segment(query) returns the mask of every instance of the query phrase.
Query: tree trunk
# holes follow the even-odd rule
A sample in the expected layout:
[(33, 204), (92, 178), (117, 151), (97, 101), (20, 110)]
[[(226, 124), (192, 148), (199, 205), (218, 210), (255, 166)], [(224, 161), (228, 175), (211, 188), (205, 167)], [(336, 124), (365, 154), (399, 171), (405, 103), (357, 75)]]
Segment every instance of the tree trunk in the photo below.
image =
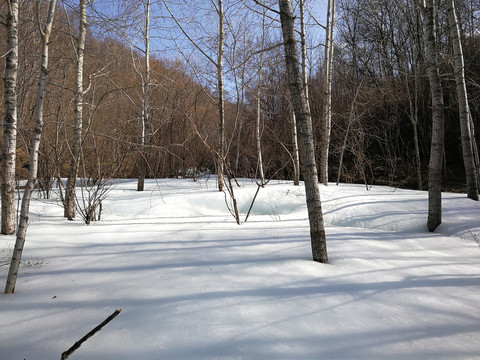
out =
[(84, 95), (83, 82), (84, 57), (87, 27), (86, 0), (80, 0), (79, 7), (79, 31), (76, 54), (76, 71), (75, 94), (74, 123), (73, 143), (71, 149), (71, 157), (69, 170), (65, 192), (64, 211), (64, 216), (69, 220), (73, 220), (75, 216), (75, 190), (82, 143), (83, 109), (83, 97)]
[(299, 155), (298, 144), (297, 129), (295, 113), (296, 112), (292, 111), (292, 137), (293, 151), (292, 149), (293, 156), (294, 176), (293, 180), (295, 186), (299, 186), (300, 180), (300, 164)]
[(5, 105), (3, 129), (4, 134), (3, 139), (2, 167), (1, 204), (1, 233), (7, 235), (15, 234), (16, 223), (15, 204), (15, 176), (16, 154), (17, 118), (17, 86), (18, 64), (18, 22), (19, 4), (18, 0), (9, 0), (6, 20), (7, 30), (7, 50), (5, 72), (5, 86), (4, 101)]
[(219, 115), (219, 143), (217, 159), (218, 189), (223, 192), (224, 189), (224, 176), (225, 154), (225, 121), (224, 98), (223, 71), (224, 36), (224, 23), (223, 0), (218, 0), (218, 14), (219, 20), (218, 39), (217, 74), (218, 107)]
[(363, 83), (362, 79), (357, 88), (353, 99), (350, 108), (350, 112), (346, 130), (339, 158), (339, 165), (337, 174), (336, 185), (338, 186), (340, 181), (343, 164), (343, 160), (345, 151), (347, 146), (347, 142), (352, 124), (356, 120), (355, 107)]
[(334, 17), (335, 9), (335, 0), (328, 0), (327, 9), (327, 14), (326, 37), (325, 44), (323, 88), (324, 92), (323, 106), (322, 129), (320, 149), (320, 180), (324, 185), (328, 185), (328, 160), (331, 128), (332, 110), (332, 78), (333, 56)]
[(454, 53), (454, 69), (459, 107), (459, 116), (460, 122), (463, 157), (466, 175), (467, 191), (467, 196), (471, 199), (478, 200), (478, 193), (476, 169), (472, 144), (474, 143), (473, 135), (470, 131), (469, 120), (470, 113), (469, 108), (464, 69), (464, 62), (463, 51), (460, 36), (460, 30), (456, 13), (454, 0), (448, 0), (448, 21), (450, 29), (450, 38), (452, 42)]
[(258, 173), (262, 187), (264, 187), (265, 181), (263, 163), (261, 143), (261, 100), (260, 79), (261, 75), (259, 75), (259, 86), (257, 92), (257, 114), (255, 130), (256, 143), (258, 162)]
[(428, 74), (432, 99), (432, 136), (429, 166), (428, 193), (429, 203), (427, 224), (430, 231), (434, 231), (441, 223), (442, 219), (442, 201), (441, 197), (442, 177), (442, 171), (444, 148), (444, 112), (443, 91), (439, 72), (439, 68), (437, 56), (437, 29), (436, 23), (437, 11), (436, 0), (427, 0), (424, 7), (423, 5), (426, 43), (426, 60), (428, 68)]
[[(6, 294), (14, 293), (17, 278), (26, 236), (28, 221), (29, 209), (31, 197), (37, 177), (39, 150), (43, 128), (43, 114), (44, 96), (46, 84), (46, 78), (48, 71), (48, 56), (49, 42), (56, 5), (56, 0), (51, 0), (49, 7), (47, 18), (46, 25), (42, 33), (42, 50), (40, 72), (38, 83), (35, 113), (35, 124), (30, 151), (30, 164), (29, 175), (22, 201), (19, 225), (14, 250), (11, 261), (5, 289)], [(39, 10), (39, 4), (37, 1), (37, 13)]]
[(299, 0), (300, 20), (301, 24), (300, 25), (300, 37), (301, 57), (302, 79), (306, 102), (309, 103), (308, 79), (306, 60), (307, 56), (306, 41), (306, 35), (305, 31), (306, 28), (305, 23), (304, 8), (305, 0)]
[(422, 169), (419, 144), (418, 129), (418, 123), (415, 119), (415, 122), (412, 122), (414, 134), (415, 156), (416, 169), (417, 179), (417, 186), (418, 190), (423, 190)]
[(150, 109), (149, 102), (150, 74), (150, 43), (149, 39), (150, 21), (150, 9), (151, 5), (150, 0), (147, 0), (145, 6), (146, 6), (145, 13), (145, 34), (144, 38), (145, 52), (145, 72), (143, 77), (142, 90), (143, 94), (142, 101), (142, 115), (141, 156), (139, 167), (139, 173), (137, 187), (137, 191), (143, 191), (145, 178), (148, 168), (148, 148), (150, 144)]
[(415, 80), (414, 93), (414, 97), (413, 101), (410, 93), (409, 80), (407, 76), (405, 76), (405, 84), (407, 89), (409, 105), (409, 116), (413, 129), (413, 138), (415, 150), (415, 162), (417, 182), (417, 189), (422, 191), (423, 187), (421, 165), (421, 161), (419, 144), (418, 129), (418, 97), (419, 93), (418, 88), (418, 65), (415, 65), (415, 72), (414, 76)]
[(328, 259), (326, 241), (318, 180), (313, 137), (312, 122), (309, 105), (306, 99), (304, 85), (301, 72), (299, 66), (299, 62), (296, 45), (294, 22), (290, 0), (279, 0), (280, 15), (284, 44), (286, 66), (291, 98), (297, 121), (297, 129), (299, 136), (299, 148), (306, 192), (306, 197), (310, 229), (311, 243), (313, 260), (324, 263), (328, 263)]
[[(261, 112), (262, 78), (263, 56), (263, 50), (260, 55), (260, 59), (258, 69), (258, 75), (257, 98), (257, 113), (255, 131), (256, 145), (257, 149), (258, 165), (258, 173), (261, 183), (262, 189), (265, 185), (265, 180), (263, 162), (261, 142)], [(265, 12), (262, 19), (262, 29), (261, 50), (265, 49), (264, 48), (265, 34)]]

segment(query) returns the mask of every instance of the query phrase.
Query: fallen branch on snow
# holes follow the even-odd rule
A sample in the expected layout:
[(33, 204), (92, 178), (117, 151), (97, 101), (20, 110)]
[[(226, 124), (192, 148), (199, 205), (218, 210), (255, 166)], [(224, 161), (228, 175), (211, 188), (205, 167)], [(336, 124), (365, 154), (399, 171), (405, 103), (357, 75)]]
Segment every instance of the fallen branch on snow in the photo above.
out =
[(88, 333), (78, 341), (69, 349), (67, 351), (63, 352), (61, 356), (61, 360), (65, 360), (80, 347), (83, 343), (102, 329), (102, 327), (109, 323), (112, 320), (121, 312), (121, 309), (118, 309), (96, 327)]

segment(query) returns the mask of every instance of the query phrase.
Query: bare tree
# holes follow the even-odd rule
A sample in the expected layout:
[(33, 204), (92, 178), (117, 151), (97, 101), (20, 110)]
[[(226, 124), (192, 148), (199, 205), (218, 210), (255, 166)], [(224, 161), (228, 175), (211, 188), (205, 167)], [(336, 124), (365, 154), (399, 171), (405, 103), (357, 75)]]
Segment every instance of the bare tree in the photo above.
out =
[(142, 147), (141, 156), (139, 167), (139, 174), (138, 178), (137, 191), (144, 191), (144, 182), (148, 165), (148, 145), (150, 145), (150, 136), (151, 132), (150, 119), (149, 93), (150, 83), (150, 14), (151, 4), (150, 0), (146, 0), (144, 3), (145, 17), (145, 26), (143, 30), (143, 37), (145, 50), (144, 63), (144, 73), (140, 74), (142, 78), (142, 123), (141, 146)]
[(300, 180), (300, 164), (299, 155), (298, 144), (297, 127), (296, 123), (297, 123), (294, 110), (292, 113), (292, 147), (293, 147), (292, 152), (293, 162), (294, 172), (293, 181), (295, 186), (299, 186)]
[(440, 77), (438, 60), (437, 19), (438, 13), (437, 0), (419, 0), (419, 5), (423, 11), (425, 32), (426, 56), (426, 60), (432, 100), (432, 134), (431, 149), (429, 165), (428, 193), (429, 197), (428, 218), (427, 224), (430, 231), (434, 231), (442, 222), (442, 200), (441, 196), (443, 160), (444, 150), (444, 111), (443, 90)]
[(323, 68), (323, 91), (324, 95), (323, 99), (322, 132), (322, 136), (320, 148), (320, 182), (324, 182), (324, 185), (328, 185), (328, 160), (330, 140), (332, 116), (332, 84), (334, 37), (335, 9), (335, 0), (328, 0), (327, 8), (326, 33), (325, 48)]
[(328, 263), (328, 259), (324, 226), (318, 182), (313, 136), (312, 121), (309, 106), (305, 94), (304, 84), (299, 64), (300, 64), (297, 52), (294, 22), (294, 18), (290, 0), (279, 0), (280, 17), (284, 42), (285, 58), (287, 69), (287, 74), (292, 102), (296, 116), (299, 139), (300, 161), (301, 161), (306, 192), (306, 197), (308, 212), (313, 260), (324, 263)]
[(262, 73), (263, 69), (264, 54), (263, 50), (265, 46), (265, 13), (266, 9), (263, 9), (262, 18), (262, 28), (261, 45), (261, 49), (260, 57), (258, 65), (258, 74), (257, 99), (257, 109), (255, 131), (256, 145), (257, 149), (258, 163), (258, 172), (262, 188), (264, 187), (265, 181), (263, 160), (261, 142), (261, 125), (262, 113), (261, 109), (262, 89)]
[[(31, 148), (29, 149), (30, 157), (30, 162), (29, 175), (22, 201), (19, 225), (14, 249), (7, 279), (5, 290), (6, 295), (14, 292), (19, 268), (27, 232), (29, 210), (31, 198), (37, 178), (39, 150), (43, 128), (43, 120), (44, 98), (46, 83), (46, 78), (48, 73), (49, 49), (50, 36), (56, 7), (56, 0), (50, 0), (46, 22), (43, 27), (38, 17), (38, 23), (41, 35), (42, 42), (41, 61), (40, 71), (37, 89), (37, 94), (35, 110), (35, 126), (32, 138)], [(37, 1), (37, 15), (40, 11), (40, 3)]]
[(5, 108), (3, 127), (2, 174), (1, 199), (1, 233), (7, 235), (14, 234), (16, 226), (15, 201), (15, 176), (16, 154), (17, 118), (17, 87), (18, 65), (18, 27), (19, 5), (18, 0), (7, 0), (7, 7), (6, 25), (7, 29), (7, 48), (5, 72), (5, 92), (4, 96)]
[(88, 0), (79, 0), (79, 32), (76, 47), (76, 68), (75, 91), (74, 126), (73, 143), (71, 147), (71, 153), (70, 164), (65, 192), (64, 209), (64, 216), (69, 220), (73, 220), (75, 216), (75, 189), (81, 151), (83, 123), (83, 99), (85, 92), (83, 85), (83, 81), (84, 61), (87, 26), (87, 13), (86, 8)]
[(448, 17), (448, 21), (450, 29), (450, 37), (454, 52), (454, 69), (459, 107), (459, 113), (461, 134), (463, 157), (466, 175), (467, 189), (467, 196), (474, 200), (478, 200), (478, 190), (477, 173), (475, 163), (473, 147), (475, 143), (474, 136), (471, 131), (470, 125), (471, 117), (469, 107), (465, 76), (463, 51), (460, 36), (460, 28), (457, 17), (454, 0), (447, 0)]
[(223, 67), (224, 45), (225, 34), (224, 33), (224, 21), (223, 0), (217, 0), (216, 10), (218, 15), (218, 44), (217, 61), (216, 65), (217, 69), (217, 85), (218, 99), (219, 121), (219, 134), (218, 157), (217, 161), (218, 183), (219, 192), (224, 190), (225, 155), (225, 113)]
[(224, 177), (225, 173), (225, 165), (227, 153), (226, 146), (225, 123), (224, 78), (224, 64), (225, 26), (225, 16), (223, 0), (210, 0), (217, 16), (217, 27), (216, 38), (214, 42), (216, 46), (215, 50), (216, 56), (208, 54), (213, 49), (206, 49), (202, 48), (201, 44), (188, 34), (184, 27), (175, 16), (165, 0), (163, 0), (165, 7), (180, 30), (188, 40), (190, 44), (202, 54), (208, 62), (214, 66), (216, 70), (216, 91), (217, 95), (216, 104), (218, 111), (218, 146), (215, 152), (215, 160), (217, 169), (218, 185), (219, 191), (224, 191), (225, 183)]

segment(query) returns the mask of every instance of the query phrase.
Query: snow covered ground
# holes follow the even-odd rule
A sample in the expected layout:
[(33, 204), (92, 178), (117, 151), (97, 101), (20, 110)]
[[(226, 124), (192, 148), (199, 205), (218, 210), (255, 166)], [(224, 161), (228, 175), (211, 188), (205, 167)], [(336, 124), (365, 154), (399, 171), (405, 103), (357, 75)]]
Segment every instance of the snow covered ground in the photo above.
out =
[[(120, 315), (84, 344), (69, 358), (73, 360), (114, 359), (151, 360), (166, 359), (480, 359), (480, 249), (475, 240), (480, 238), (480, 204), (467, 199), (463, 194), (444, 194), (444, 221), (435, 234), (426, 232), (427, 193), (375, 186), (369, 191), (360, 185), (321, 186), (330, 261), (329, 265), (313, 263), (311, 256), (304, 190), (289, 183), (272, 181), (260, 192), (248, 222), (238, 227), (226, 209), (223, 194), (216, 192), (214, 180), (169, 180), (148, 181), (145, 193), (137, 193), (135, 181), (118, 181), (104, 204), (102, 220), (87, 226), (80, 221), (68, 222), (62, 218), (63, 211), (56, 200), (33, 200), (23, 264), (14, 295), (0, 295), (0, 360), (54, 360), (116, 309), (122, 309)], [(235, 191), (244, 217), (257, 185), (244, 179)], [(0, 241), (0, 263), (6, 263), (15, 237), (1, 236)], [(8, 265), (0, 266), (0, 282), (4, 287)]]

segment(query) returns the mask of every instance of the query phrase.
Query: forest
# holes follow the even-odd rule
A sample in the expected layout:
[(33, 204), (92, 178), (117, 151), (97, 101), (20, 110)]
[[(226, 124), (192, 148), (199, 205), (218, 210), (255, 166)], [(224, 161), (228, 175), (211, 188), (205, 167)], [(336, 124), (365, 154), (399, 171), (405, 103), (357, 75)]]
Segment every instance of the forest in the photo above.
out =
[[(216, 71), (218, 36), (218, 14), (213, 2), (165, 3), (152, 1), (150, 19), (150, 68), (147, 143), (142, 143), (142, 103), (145, 79), (145, 0), (127, 6), (120, 1), (87, 1), (87, 27), (83, 76), (83, 119), (80, 176), (95, 178), (134, 178), (139, 177), (141, 158), (146, 158), (146, 178), (189, 176), (204, 170), (216, 171), (215, 153), (219, 147), (218, 94)], [(414, 1), (402, 1), (394, 6), (388, 1), (362, 1), (338, 0), (335, 9), (331, 73), (331, 130), (328, 154), (328, 180), (370, 184), (380, 183), (409, 188), (426, 188), (431, 137), (431, 99), (427, 74), (422, 19)], [(253, 1), (224, 1), (224, 43), (223, 62), (225, 107), (224, 161), (233, 177), (259, 177), (259, 162), (255, 135), (258, 116), (264, 177), (292, 179), (294, 175), (292, 117), (278, 20)], [(47, 192), (54, 178), (68, 176), (74, 124), (76, 43), (78, 34), (78, 3), (65, 1), (58, 4), (50, 44), (50, 58), (44, 108), (45, 124), (39, 158), (39, 186)], [(16, 170), (18, 180), (27, 178), (29, 146), (33, 125), (40, 52), (40, 41), (35, 1), (20, 1), (18, 32), (18, 132)], [(445, 2), (440, 0), (438, 35), (439, 69), (444, 91), (445, 115), (444, 189), (462, 191), (465, 187), (457, 94), (455, 89), (454, 58)], [(305, 2), (306, 72), (318, 162), (322, 140), (325, 96), (325, 25), (313, 15), (326, 7), (318, 1)], [(478, 22), (479, 2), (461, 0), (456, 3), (461, 32), (469, 106), (475, 126), (480, 113), (480, 71)], [(6, 54), (6, 42), (1, 42), (1, 53)], [(49, 2), (40, 2), (42, 12)], [(194, 13), (206, 15), (201, 18), (191, 17)], [(2, 14), (8, 9), (5, 1)]]
[(480, 0), (5, 0), (0, 2), (0, 66), (2, 77), (0, 280), (6, 287), (0, 298), (0, 352), (2, 359), (155, 359), (477, 359), (480, 352), (479, 332), (480, 164), (478, 149), (480, 106)]
[[(137, 189), (142, 192), (146, 178), (195, 178), (201, 174), (216, 174), (219, 191), (227, 191), (233, 202), (233, 213), (240, 224), (233, 183), (239, 178), (255, 178), (262, 188), (271, 179), (305, 181), (312, 231), (319, 242), (313, 260), (327, 262), (318, 183), (362, 183), (367, 187), (378, 184), (429, 191), (429, 230), (434, 231), (441, 222), (441, 191), (466, 192), (470, 199), (478, 200), (479, 162), (475, 132), (480, 110), (479, 5), (476, 1), (403, 1), (394, 5), (388, 1), (278, 1), (219, 0), (206, 2), (81, 0), (76, 1), (7, 1), (2, 3), (3, 39), (0, 48), (4, 70), (4, 111), (2, 157), (2, 233), (24, 237), (28, 223), (28, 207), (31, 194), (36, 187), (46, 199), (56, 183), (67, 219), (72, 220), (79, 214), (87, 224), (99, 217), (110, 179), (138, 179)], [(27, 180), (18, 230), (15, 219), (15, 192), (20, 180)], [(76, 192), (77, 178), (81, 184), (81, 196)]]

